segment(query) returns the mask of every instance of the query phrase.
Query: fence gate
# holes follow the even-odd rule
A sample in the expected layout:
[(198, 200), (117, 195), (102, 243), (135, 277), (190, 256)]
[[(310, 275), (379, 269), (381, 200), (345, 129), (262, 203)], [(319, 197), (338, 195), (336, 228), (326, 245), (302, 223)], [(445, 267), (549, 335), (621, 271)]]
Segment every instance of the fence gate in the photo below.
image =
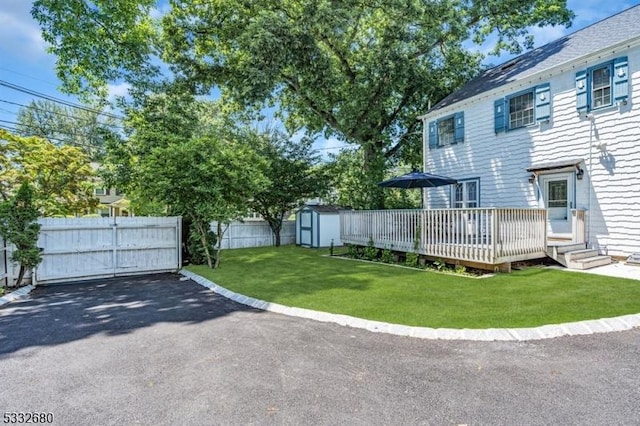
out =
[(181, 266), (181, 217), (113, 217), (109, 218), (49, 218), (39, 219), (41, 227), (38, 245), (42, 250), (43, 261), (35, 271), (34, 282), (41, 284), (158, 272), (177, 271)]

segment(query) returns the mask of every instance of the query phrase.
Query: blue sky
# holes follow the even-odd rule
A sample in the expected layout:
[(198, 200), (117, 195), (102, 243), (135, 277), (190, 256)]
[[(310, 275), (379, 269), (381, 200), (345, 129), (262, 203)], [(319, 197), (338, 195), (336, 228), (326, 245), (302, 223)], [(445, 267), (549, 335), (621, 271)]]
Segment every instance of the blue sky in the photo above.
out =
[[(77, 103), (78, 99), (60, 93), (57, 88), (60, 84), (54, 72), (55, 57), (46, 53), (46, 46), (40, 35), (39, 27), (30, 15), (31, 1), (23, 0), (1, 0), (0, 5), (0, 80), (16, 86), (24, 87), (36, 92)], [(576, 15), (572, 26), (568, 29), (561, 27), (533, 28), (532, 33), (535, 37), (537, 47), (635, 5), (640, 4), (640, 0), (628, 1), (568, 0), (568, 6)], [(0, 125), (11, 127), (16, 118), (19, 104), (26, 105), (37, 97), (0, 85)], [(335, 151), (335, 147), (344, 146), (343, 142), (331, 138), (318, 140), (316, 146), (324, 154)], [(114, 95), (126, 93), (126, 86), (116, 84), (109, 87), (110, 93)], [(498, 64), (504, 60), (494, 57), (487, 59), (489, 63)]]

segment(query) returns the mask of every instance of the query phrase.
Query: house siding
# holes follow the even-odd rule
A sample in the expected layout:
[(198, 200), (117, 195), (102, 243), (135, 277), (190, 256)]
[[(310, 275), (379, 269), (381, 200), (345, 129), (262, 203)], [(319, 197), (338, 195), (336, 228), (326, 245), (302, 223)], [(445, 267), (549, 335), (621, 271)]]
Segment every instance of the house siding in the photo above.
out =
[[(459, 111), (465, 111), (465, 135), (463, 143), (429, 150), (425, 140), (425, 171), (460, 179), (480, 177), (480, 198), (482, 207), (541, 207), (535, 183), (529, 184), (527, 168), (539, 164), (577, 158), (585, 159), (581, 166), (585, 171), (584, 179), (575, 181), (575, 207), (589, 210), (589, 223), (588, 237), (591, 245), (604, 253), (621, 256), (640, 251), (640, 220), (636, 219), (640, 206), (640, 47), (636, 46), (627, 49), (593, 54), (586, 60), (563, 66), (563, 70), (550, 70), (504, 86), (428, 114), (424, 118), (424, 124)], [(577, 112), (575, 78), (576, 72), (624, 55), (628, 56), (630, 83), (628, 104), (593, 111), (593, 132), (589, 118)], [(551, 121), (496, 134), (494, 126), (494, 100), (545, 83), (551, 83)], [(431, 208), (450, 207), (450, 187), (428, 189), (426, 205)], [(606, 150), (602, 151), (593, 145), (606, 143)]]

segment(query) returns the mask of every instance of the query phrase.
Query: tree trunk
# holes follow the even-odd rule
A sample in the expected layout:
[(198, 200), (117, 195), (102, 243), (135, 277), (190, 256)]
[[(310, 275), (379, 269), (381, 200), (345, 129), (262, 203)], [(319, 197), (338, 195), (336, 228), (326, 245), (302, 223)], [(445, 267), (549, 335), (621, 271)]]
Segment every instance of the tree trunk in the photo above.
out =
[(369, 194), (369, 208), (374, 209), (384, 209), (384, 197), (383, 188), (377, 186), (377, 183), (384, 180), (384, 157), (380, 151), (376, 149), (374, 141), (364, 145), (364, 169), (367, 180), (368, 188), (365, 188)]
[[(26, 267), (22, 265), (20, 265), (19, 271), (15, 287), (20, 287), (22, 283), (22, 281), (26, 272)], [(8, 265), (8, 267), (11, 267), (11, 265)]]
[(220, 221), (218, 221), (217, 224), (217, 236), (216, 253), (213, 268), (216, 269), (219, 267), (221, 254), (221, 248), (223, 236), (228, 226), (223, 230), (222, 225)]
[(200, 235), (200, 239), (204, 249), (207, 262), (209, 268), (213, 268), (213, 262), (209, 248), (209, 245), (207, 239), (207, 229), (203, 227), (203, 222), (196, 220), (194, 222), (197, 228)]

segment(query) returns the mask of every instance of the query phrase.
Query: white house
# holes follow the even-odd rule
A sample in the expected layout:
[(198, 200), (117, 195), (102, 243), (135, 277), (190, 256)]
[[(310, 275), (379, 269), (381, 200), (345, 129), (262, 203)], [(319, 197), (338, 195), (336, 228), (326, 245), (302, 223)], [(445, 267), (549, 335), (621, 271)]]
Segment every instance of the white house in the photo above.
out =
[(429, 190), (425, 202), (428, 208), (473, 208), (494, 207), (545, 208), (547, 213), (547, 240), (584, 243), (602, 254), (621, 257), (640, 251), (640, 6), (635, 6), (588, 27), (524, 54), (487, 71), (437, 104), (421, 118), (424, 124), (424, 170), (457, 179), (458, 185)]

